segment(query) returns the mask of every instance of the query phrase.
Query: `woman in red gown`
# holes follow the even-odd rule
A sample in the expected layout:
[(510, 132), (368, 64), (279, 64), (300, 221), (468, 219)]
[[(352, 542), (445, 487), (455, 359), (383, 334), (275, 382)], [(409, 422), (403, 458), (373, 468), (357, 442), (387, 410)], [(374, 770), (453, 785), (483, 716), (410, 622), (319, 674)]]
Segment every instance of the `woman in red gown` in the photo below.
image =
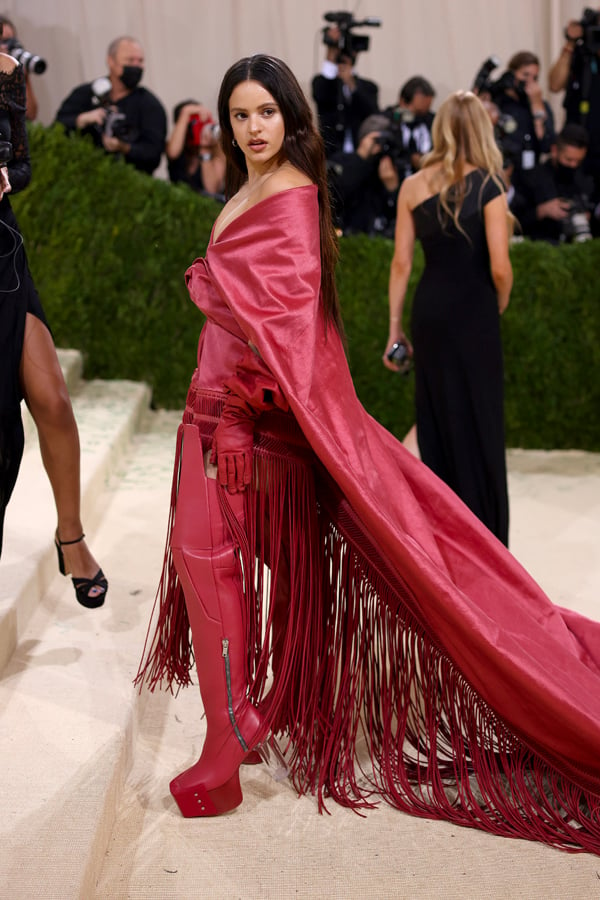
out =
[(380, 798), (407, 812), (576, 849), (600, 852), (600, 626), (553, 605), (511, 555), (442, 481), (369, 416), (357, 400), (345, 356), (334, 281), (335, 254), (322, 147), (308, 104), (294, 76), (282, 61), (262, 55), (240, 60), (225, 75), (218, 101), (231, 197), (216, 221), (205, 258), (196, 260), (186, 275), (191, 297), (206, 316), (177, 447), (168, 545), (153, 629), (138, 678), (154, 685), (188, 683), (193, 650), (206, 718), (206, 736), (200, 760), (171, 782), (171, 790), (184, 816), (209, 816), (226, 812), (241, 803), (240, 765), (277, 746), (297, 789), (356, 808), (372, 806)]

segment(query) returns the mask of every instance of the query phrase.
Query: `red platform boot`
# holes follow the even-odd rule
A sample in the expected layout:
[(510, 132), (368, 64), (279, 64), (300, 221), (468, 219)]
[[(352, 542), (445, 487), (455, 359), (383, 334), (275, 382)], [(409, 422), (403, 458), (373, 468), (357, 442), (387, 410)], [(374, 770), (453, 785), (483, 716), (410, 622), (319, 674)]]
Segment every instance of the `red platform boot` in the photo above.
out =
[[(205, 477), (201, 442), (195, 425), (185, 425), (181, 474), (171, 546), (174, 562), (184, 591), (201, 694), (206, 717), (207, 731), (201, 755), (197, 763), (173, 779), (169, 788), (184, 817), (214, 816), (231, 810), (243, 802), (238, 769), (249, 752), (264, 740), (269, 730), (266, 721), (248, 699), (245, 664), (246, 642), (243, 618), (243, 598), (240, 568), (233, 543), (221, 509), (216, 480)], [(243, 495), (238, 494), (227, 497), (237, 516), (243, 516)]]

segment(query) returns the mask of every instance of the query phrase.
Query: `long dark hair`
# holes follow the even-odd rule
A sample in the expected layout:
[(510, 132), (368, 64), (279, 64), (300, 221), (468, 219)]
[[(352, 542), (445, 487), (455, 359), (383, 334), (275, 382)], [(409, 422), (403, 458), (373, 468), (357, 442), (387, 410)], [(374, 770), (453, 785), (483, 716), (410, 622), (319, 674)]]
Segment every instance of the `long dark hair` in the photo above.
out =
[(338, 258), (338, 245), (331, 214), (323, 141), (314, 123), (311, 109), (297, 80), (287, 65), (279, 58), (258, 54), (240, 60), (231, 66), (224, 76), (219, 93), (218, 104), (222, 146), (226, 159), (226, 196), (231, 197), (248, 178), (245, 156), (239, 147), (233, 145), (233, 131), (230, 119), (229, 101), (234, 88), (243, 81), (257, 81), (270, 93), (280, 108), (284, 122), (285, 135), (281, 153), (281, 162), (286, 160), (305, 174), (318, 188), (320, 231), (321, 283), (324, 313), (327, 321), (332, 321), (340, 334), (344, 334), (335, 279), (335, 269)]

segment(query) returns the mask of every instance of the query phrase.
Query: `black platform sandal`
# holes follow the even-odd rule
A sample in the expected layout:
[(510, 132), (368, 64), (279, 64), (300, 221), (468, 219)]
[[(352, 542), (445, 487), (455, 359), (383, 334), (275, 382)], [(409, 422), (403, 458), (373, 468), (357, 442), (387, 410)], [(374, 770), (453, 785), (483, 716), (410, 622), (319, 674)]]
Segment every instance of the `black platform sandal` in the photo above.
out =
[[(77, 600), (83, 606), (87, 608), (97, 608), (103, 605), (105, 600), (108, 588), (108, 582), (102, 570), (100, 568), (93, 578), (72, 578)], [(63, 575), (67, 575), (62, 547), (78, 543), (82, 541), (85, 537), (83, 533), (77, 539), (69, 541), (61, 541), (56, 532), (55, 537), (55, 545), (57, 550), (59, 571)], [(101, 592), (94, 595), (90, 596), (90, 591), (96, 587), (101, 588)]]

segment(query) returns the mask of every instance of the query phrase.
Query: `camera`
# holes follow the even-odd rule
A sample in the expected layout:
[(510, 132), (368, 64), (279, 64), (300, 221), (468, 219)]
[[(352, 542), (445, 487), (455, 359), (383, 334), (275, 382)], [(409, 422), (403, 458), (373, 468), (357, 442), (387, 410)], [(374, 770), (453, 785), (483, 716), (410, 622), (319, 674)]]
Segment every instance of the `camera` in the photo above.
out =
[(578, 24), (580, 25), (583, 31), (583, 36), (582, 43), (583, 49), (592, 54), (596, 53), (600, 48), (600, 13), (591, 8), (584, 8), (581, 19)]
[(570, 208), (567, 216), (563, 221), (562, 226), (561, 241), (567, 243), (578, 243), (585, 242), (592, 239), (588, 214), (590, 210), (590, 206), (583, 197), (577, 197), (570, 200)]
[(471, 90), (478, 95), (486, 92), (490, 92), (490, 86), (491, 82), (490, 78), (491, 74), (500, 64), (500, 60), (494, 56), (489, 56), (482, 64), (474, 79)]
[(96, 79), (91, 86), (93, 97), (93, 102), (95, 106), (101, 106), (107, 111), (102, 130), (103, 134), (109, 137), (114, 137), (120, 140), (127, 141), (131, 140), (131, 130), (127, 122), (126, 115), (118, 110), (110, 101), (110, 95), (112, 87), (110, 79), (104, 76)]
[(405, 148), (403, 138), (401, 127), (401, 122), (392, 120), (388, 128), (379, 132), (377, 140), (378, 152), (378, 156), (382, 157), (386, 156), (390, 158), (401, 179), (411, 173), (410, 158), (410, 152)]
[(483, 63), (477, 73), (473, 82), (472, 90), (479, 95), (488, 93), (493, 101), (506, 92), (510, 90), (514, 90), (521, 102), (528, 104), (529, 102), (525, 89), (525, 83), (517, 79), (512, 71), (508, 70), (501, 75), (497, 80), (492, 80), (490, 76), (492, 72), (501, 64), (496, 56), (490, 56)]
[(131, 135), (125, 114), (112, 108), (108, 108), (106, 117), (104, 123), (104, 134), (109, 137), (113, 137), (125, 141), (130, 140)]
[(518, 125), (516, 119), (508, 114), (499, 113), (496, 121), (494, 125), (494, 137), (497, 145), (502, 154), (504, 169), (508, 166), (517, 164), (517, 160), (520, 152), (515, 145), (515, 141), (510, 137), (517, 131)]
[(6, 166), (13, 156), (13, 147), (11, 142), (4, 140), (0, 140), (0, 167)]
[(27, 51), (19, 41), (15, 38), (11, 38), (2, 42), (6, 48), (6, 52), (11, 55), (19, 62), (20, 62), (25, 70), (30, 73), (40, 74), (44, 73), (47, 67), (46, 61), (39, 56)]
[(365, 35), (357, 35), (353, 33), (355, 28), (370, 27), (380, 27), (382, 23), (380, 18), (369, 17), (362, 20), (355, 20), (352, 13), (342, 11), (338, 12), (327, 12), (324, 16), (325, 21), (337, 25), (340, 32), (339, 39), (333, 40), (328, 34), (329, 26), (325, 26), (322, 31), (324, 44), (338, 49), (338, 61), (343, 57), (347, 57), (353, 60), (358, 52), (366, 52), (369, 48), (369, 37)]
[(412, 361), (409, 355), (407, 346), (404, 342), (400, 341), (393, 344), (387, 355), (388, 360), (396, 364), (399, 368), (398, 370), (401, 375), (406, 375), (410, 372), (412, 365)]
[(198, 114), (192, 114), (189, 119), (186, 140), (186, 147), (191, 151), (199, 151), (201, 146), (210, 144), (219, 140), (221, 133), (220, 126), (211, 119), (202, 120)]

